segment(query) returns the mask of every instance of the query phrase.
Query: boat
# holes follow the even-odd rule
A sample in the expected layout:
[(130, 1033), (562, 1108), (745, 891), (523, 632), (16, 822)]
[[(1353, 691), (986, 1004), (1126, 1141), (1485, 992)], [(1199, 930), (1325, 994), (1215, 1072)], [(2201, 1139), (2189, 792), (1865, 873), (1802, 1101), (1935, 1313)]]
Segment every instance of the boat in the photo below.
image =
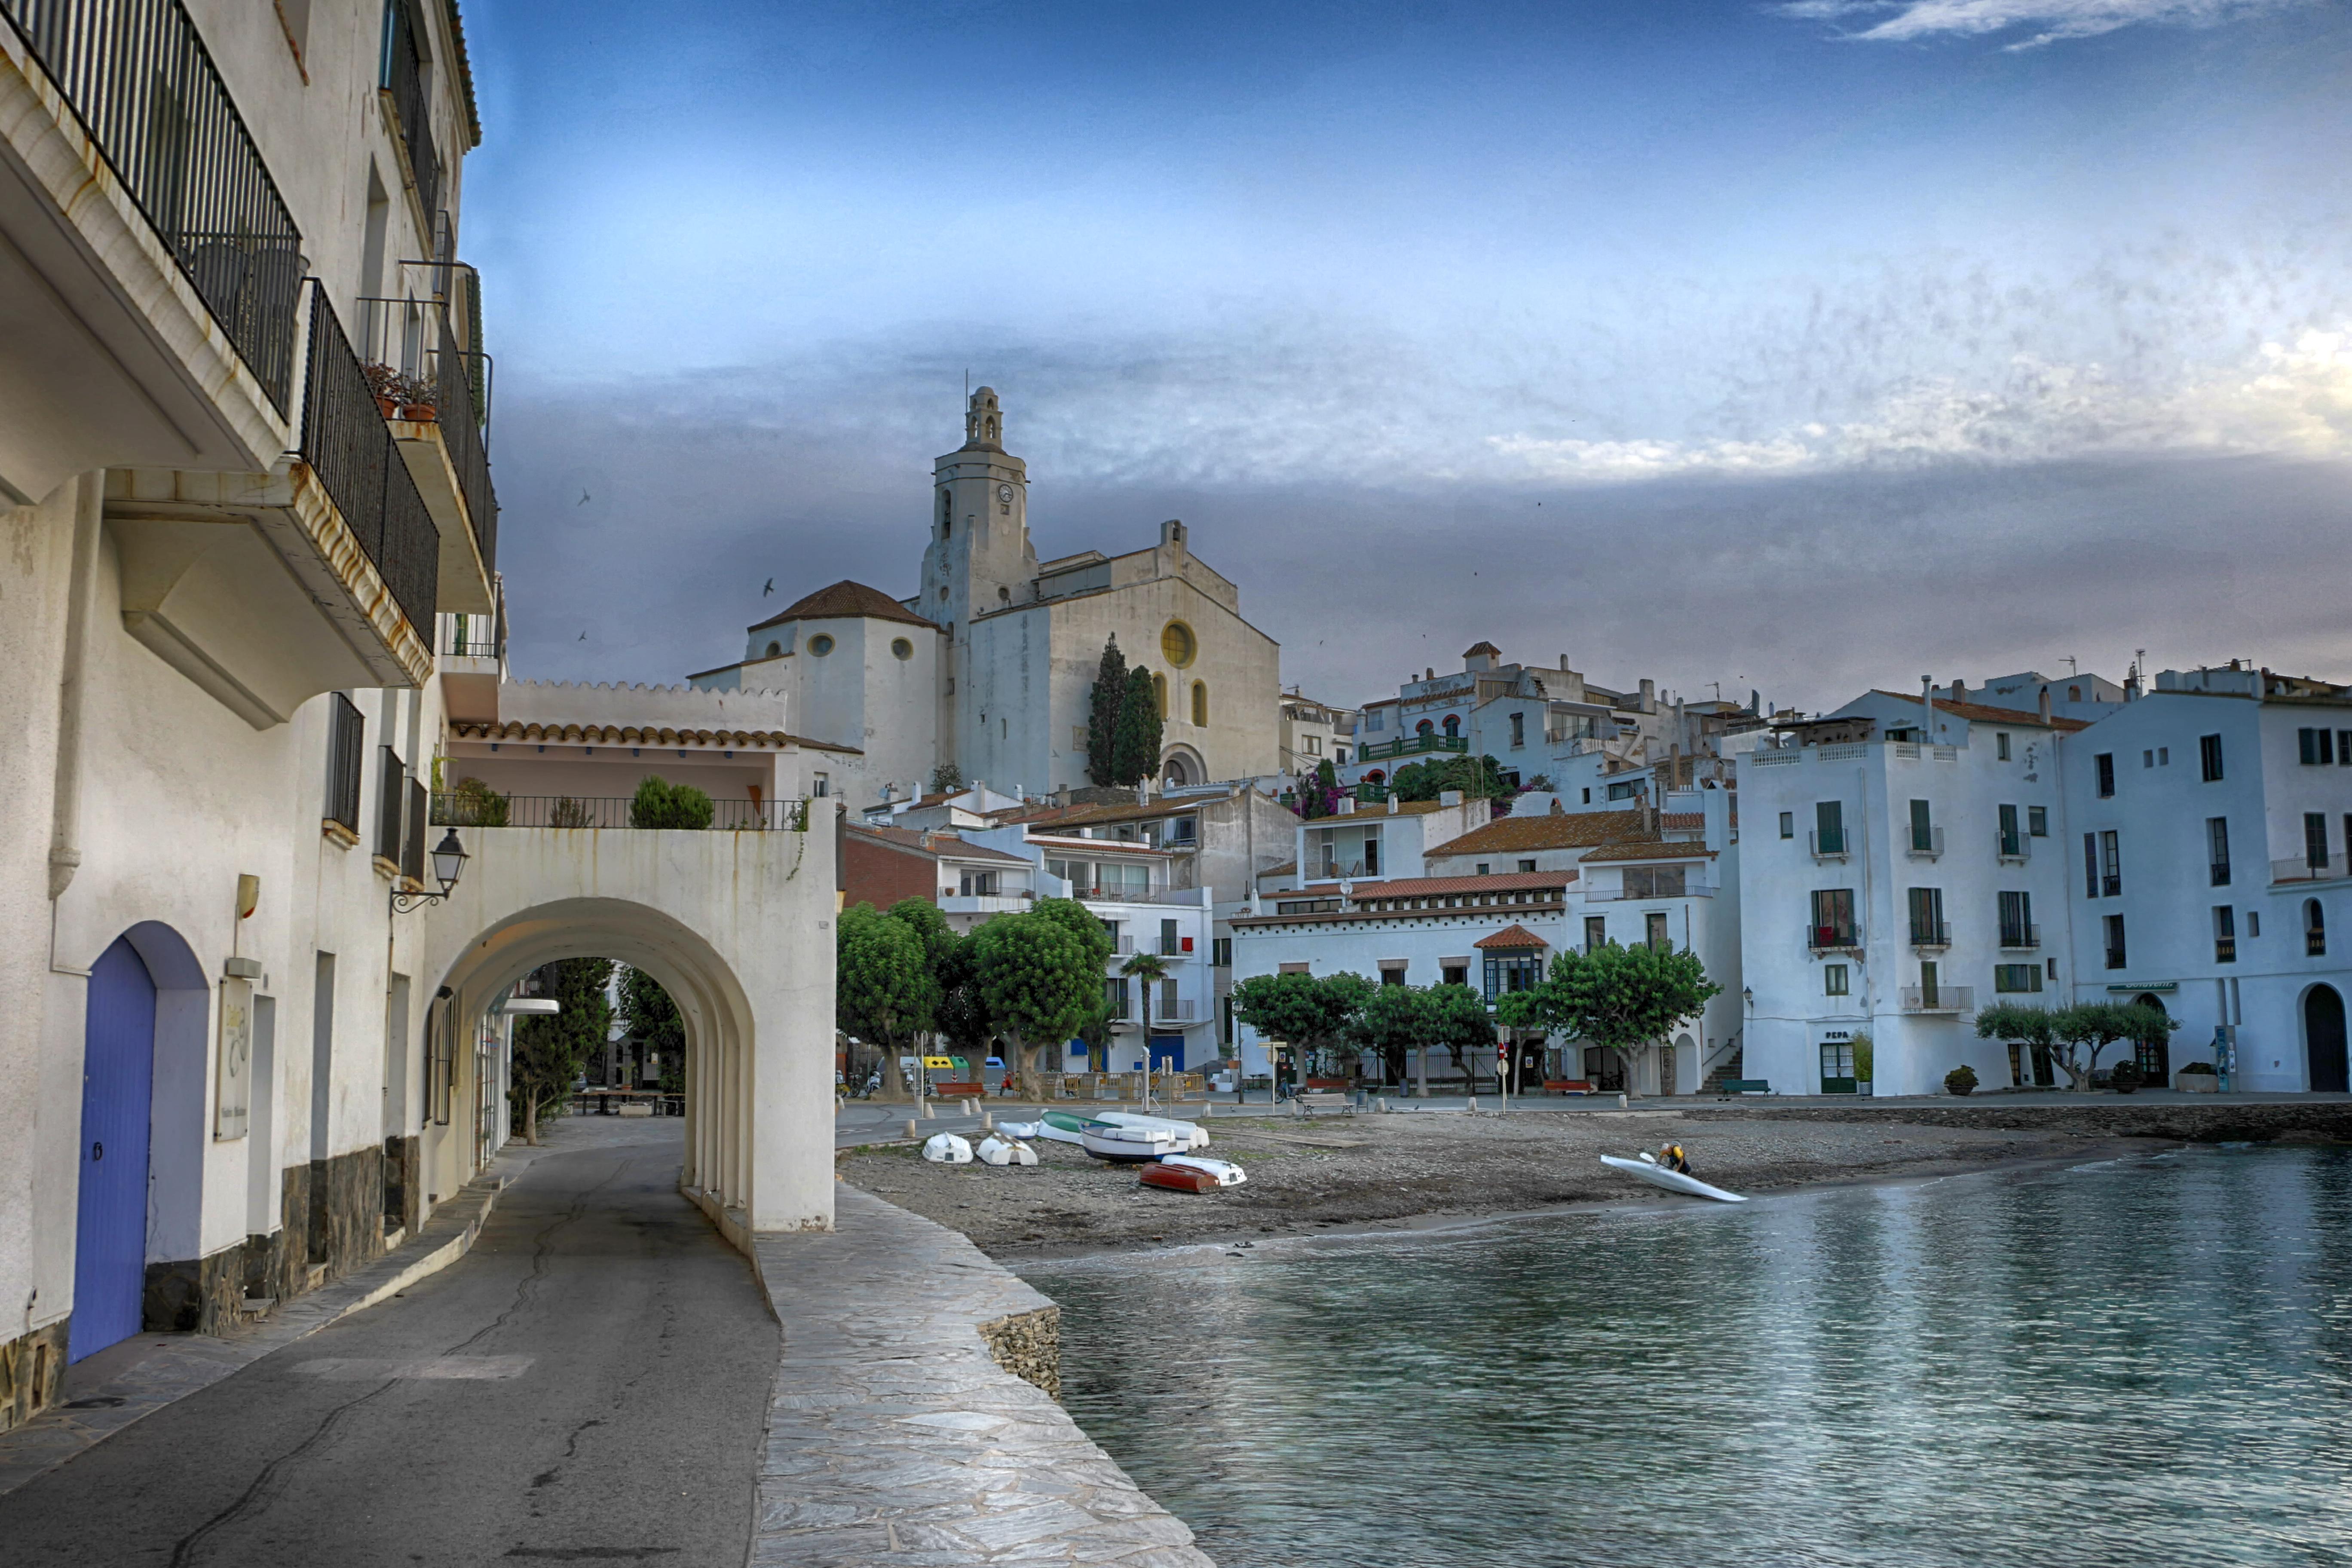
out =
[(1604, 1164), (1625, 1172), (1659, 1187), (1726, 1203), (1745, 1203), (1748, 1198), (1714, 1186), (1686, 1173), (1671, 1170), (1656, 1163), (1654, 1158), (1645, 1153), (1635, 1160), (1602, 1154), (1600, 1158)]
[(1167, 1190), (1196, 1194), (1213, 1193), (1221, 1190), (1223, 1184), (1213, 1173), (1188, 1166), (1177, 1166), (1160, 1161), (1141, 1165), (1139, 1174), (1140, 1184)]
[(1008, 1136), (1001, 1130), (982, 1140), (974, 1151), (976, 1158), (985, 1164), (1000, 1167), (1014, 1165), (1034, 1166), (1039, 1163), (1037, 1154), (1028, 1142), (1019, 1138)]
[(1183, 1146), (1189, 1150), (1198, 1150), (1208, 1146), (1210, 1139), (1207, 1130), (1196, 1122), (1118, 1111), (1102, 1111), (1094, 1120), (1121, 1126), (1173, 1131), (1181, 1135), (1186, 1141)]
[(1023, 1139), (1045, 1139), (1076, 1145), (1082, 1143), (1082, 1133), (1092, 1119), (1060, 1110), (1045, 1110), (1037, 1121), (1027, 1123), (1001, 1123), (1003, 1130)]
[(922, 1144), (922, 1158), (932, 1163), (963, 1164), (972, 1163), (973, 1152), (971, 1144), (964, 1139), (953, 1133), (943, 1132), (933, 1135)]
[(1246, 1173), (1239, 1163), (1218, 1159), (1184, 1153), (1161, 1156), (1160, 1164), (1201, 1171), (1216, 1178), (1221, 1186), (1228, 1187), (1240, 1185), (1247, 1181)]
[(1080, 1142), (1087, 1154), (1113, 1163), (1139, 1163), (1158, 1160), (1166, 1155), (1182, 1152), (1184, 1144), (1181, 1134), (1153, 1129), (1127, 1127), (1103, 1122), (1089, 1122), (1080, 1131)]

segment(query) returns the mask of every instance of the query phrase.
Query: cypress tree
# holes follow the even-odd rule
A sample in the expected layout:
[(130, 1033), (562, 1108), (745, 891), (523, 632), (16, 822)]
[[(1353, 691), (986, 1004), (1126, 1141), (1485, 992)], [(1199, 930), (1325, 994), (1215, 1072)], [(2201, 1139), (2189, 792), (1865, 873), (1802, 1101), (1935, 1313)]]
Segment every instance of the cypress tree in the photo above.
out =
[(1128, 667), (1114, 635), (1107, 641), (1090, 696), (1090, 717), (1087, 740), (1088, 776), (1096, 785), (1108, 786), (1116, 783), (1118, 721), (1128, 686)]
[(1111, 784), (1130, 786), (1156, 773), (1161, 745), (1161, 720), (1151, 672), (1139, 666), (1129, 672), (1126, 692), (1118, 718)]

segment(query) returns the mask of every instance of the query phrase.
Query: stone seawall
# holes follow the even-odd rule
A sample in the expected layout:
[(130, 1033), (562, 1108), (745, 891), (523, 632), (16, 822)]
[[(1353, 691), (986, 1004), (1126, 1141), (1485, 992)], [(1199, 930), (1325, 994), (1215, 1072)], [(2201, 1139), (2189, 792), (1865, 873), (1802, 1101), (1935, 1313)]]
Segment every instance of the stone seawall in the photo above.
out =
[(845, 1184), (837, 1187), (836, 1232), (761, 1233), (754, 1246), (760, 1276), (783, 1332), (761, 1468), (753, 1565), (1059, 1563), (1064, 1568), (1214, 1568), (1183, 1523), (1151, 1501), (1057, 1405), (1059, 1309), (956, 1233)]
[(1738, 1108), (1677, 1108), (1686, 1120), (1736, 1121), (1757, 1118), (1837, 1121), (1892, 1121), (1925, 1125), (2053, 1132), (2072, 1131), (2194, 1142), (2263, 1142), (2291, 1136), (2352, 1140), (2352, 1101), (2246, 1103), (2179, 1100), (2140, 1101), (2117, 1094), (2111, 1102), (2041, 1104), (2005, 1096), (1984, 1101), (1958, 1099), (1780, 1107), (1761, 1101)]

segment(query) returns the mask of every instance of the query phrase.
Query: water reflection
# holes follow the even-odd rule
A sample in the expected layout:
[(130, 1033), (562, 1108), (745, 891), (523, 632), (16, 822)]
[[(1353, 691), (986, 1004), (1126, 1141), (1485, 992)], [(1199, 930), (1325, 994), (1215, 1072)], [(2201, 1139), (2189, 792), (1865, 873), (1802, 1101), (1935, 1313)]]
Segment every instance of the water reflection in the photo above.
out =
[(1064, 1305), (1066, 1396), (1074, 1415), (1229, 1568), (1350, 1564), (1927, 1565), (2352, 1563), (2352, 1156), (2336, 1150), (2196, 1151), (2060, 1172), (1808, 1194), (1745, 1206), (1570, 1215), (1453, 1235), (1257, 1247), (1243, 1260), (1202, 1252), (1035, 1266), (1024, 1272)]

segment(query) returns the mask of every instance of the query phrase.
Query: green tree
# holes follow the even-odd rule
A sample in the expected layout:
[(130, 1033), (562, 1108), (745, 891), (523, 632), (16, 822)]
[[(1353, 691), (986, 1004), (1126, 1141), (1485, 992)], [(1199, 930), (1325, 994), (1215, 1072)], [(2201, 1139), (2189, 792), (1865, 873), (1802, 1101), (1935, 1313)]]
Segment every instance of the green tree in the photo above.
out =
[(692, 785), (671, 785), (657, 775), (649, 775), (638, 786), (631, 806), (630, 824), (633, 828), (708, 830), (713, 819), (714, 808), (710, 796)]
[(610, 1034), (613, 1012), (608, 994), (614, 965), (608, 958), (561, 960), (534, 972), (539, 994), (555, 999), (561, 1006), (557, 1015), (525, 1015), (515, 1019), (510, 1104), (520, 1116), (526, 1142), (537, 1145), (540, 1111), (567, 1098), (589, 1058), (604, 1047)]
[(1037, 1057), (1047, 1048), (1058, 1048), (1082, 1028), (1101, 1005), (1105, 987), (1102, 962), (1096, 950), (1067, 921), (1046, 914), (1045, 905), (1065, 900), (1042, 900), (1035, 912), (1000, 916), (977, 928), (974, 952), (977, 984), (992, 1024), (1015, 1040), (1016, 1068), (1026, 1094), (1040, 1094)]
[(934, 1029), (952, 1051), (982, 1058), (994, 1053), (995, 1027), (978, 984), (975, 952), (976, 932), (957, 936), (952, 946), (940, 956), (934, 972), (940, 986)]
[(898, 1061), (903, 1049), (931, 1026), (939, 997), (921, 936), (910, 926), (862, 903), (843, 912), (836, 922), (836, 1019), (839, 1027), (884, 1051), (884, 1081), (896, 1091), (906, 1089)]
[(930, 789), (934, 795), (950, 795), (959, 793), (964, 789), (964, 780), (959, 765), (954, 761), (942, 761), (936, 765), (931, 775)]
[(682, 1017), (673, 999), (659, 983), (641, 970), (624, 965), (619, 967), (619, 1018), (625, 1036), (638, 1042), (640, 1050), (656, 1058), (659, 1064), (659, 1087), (667, 1093), (683, 1092), (686, 1039)]
[(1119, 779), (1117, 749), (1120, 713), (1128, 691), (1129, 675), (1127, 662), (1113, 636), (1107, 641), (1090, 692), (1087, 739), (1087, 775), (1097, 786), (1108, 786), (1134, 781)]
[(1551, 1032), (1588, 1041), (1616, 1052), (1631, 1086), (1639, 1052), (1662, 1041), (1680, 1022), (1696, 1016), (1723, 987), (1706, 977), (1702, 962), (1693, 952), (1644, 946), (1627, 947), (1612, 942), (1586, 953), (1570, 950), (1556, 955), (1548, 978), (1537, 990), (1536, 1010)]
[(1349, 1024), (1349, 1038), (1360, 1050), (1376, 1056), (1383, 1065), (1383, 1081), (1402, 1083), (1404, 1079), (1407, 1057), (1412, 1048), (1431, 1044), (1436, 1031), (1427, 988), (1384, 984), (1375, 988)]
[[(1455, 1068), (1468, 1082), (1475, 1079), (1469, 1054), (1476, 1052), (1481, 1059), (1490, 1058), (1496, 1043), (1495, 1016), (1488, 1013), (1483, 994), (1476, 989), (1463, 984), (1447, 984), (1431, 987), (1431, 1014), (1433, 1030), (1431, 1044), (1444, 1046)], [(1532, 995), (1533, 992), (1506, 993), (1496, 1005), (1513, 995)], [(1531, 1022), (1518, 1026), (1538, 1026)]]
[[(2071, 1083), (2077, 1080), (2071, 1051), (2052, 1053), (2057, 1039), (2058, 1014), (2051, 1009), (2009, 1002), (1998, 1002), (1979, 1011), (1975, 1026), (1978, 1037), (2026, 1045), (2050, 1054), (2066, 1069)], [(1858, 1059), (1857, 1071), (1862, 1069)]]
[(1156, 689), (1150, 671), (1139, 666), (1129, 671), (1126, 693), (1120, 705), (1113, 751), (1113, 785), (1129, 786), (1157, 774), (1161, 747), (1162, 725)]
[(1457, 755), (1426, 760), (1400, 767), (1390, 782), (1390, 794), (1405, 801), (1435, 800), (1446, 790), (1461, 790), (1466, 798), (1495, 799), (1513, 793), (1504, 781), (1500, 765), (1490, 754), (1474, 758)]
[(1380, 987), (1359, 974), (1344, 973), (1325, 977), (1294, 973), (1253, 976), (1236, 984), (1232, 994), (1235, 1016), (1264, 1037), (1287, 1044), (1303, 1072), (1308, 1056), (1344, 1048), (1352, 1022)]
[(1119, 973), (1133, 982), (1139, 995), (1139, 1017), (1147, 1063), (1150, 1059), (1152, 988), (1168, 975), (1170, 966), (1160, 955), (1150, 952), (1138, 952), (1128, 957), (1120, 966)]

